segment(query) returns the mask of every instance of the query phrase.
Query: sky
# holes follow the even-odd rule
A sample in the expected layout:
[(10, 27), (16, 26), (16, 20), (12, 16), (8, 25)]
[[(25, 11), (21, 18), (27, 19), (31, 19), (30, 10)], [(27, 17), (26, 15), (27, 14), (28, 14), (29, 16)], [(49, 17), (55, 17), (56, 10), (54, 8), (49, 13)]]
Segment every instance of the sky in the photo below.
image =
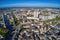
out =
[(51, 7), (60, 8), (60, 0), (0, 0), (0, 8), (13, 7)]

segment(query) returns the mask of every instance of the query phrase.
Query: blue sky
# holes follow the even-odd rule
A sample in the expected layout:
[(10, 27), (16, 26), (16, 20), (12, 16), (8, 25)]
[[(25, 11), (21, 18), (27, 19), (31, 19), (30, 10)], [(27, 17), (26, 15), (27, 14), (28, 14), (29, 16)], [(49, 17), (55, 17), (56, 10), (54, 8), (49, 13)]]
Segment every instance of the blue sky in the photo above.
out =
[(0, 8), (11, 7), (53, 7), (60, 8), (60, 0), (0, 0)]

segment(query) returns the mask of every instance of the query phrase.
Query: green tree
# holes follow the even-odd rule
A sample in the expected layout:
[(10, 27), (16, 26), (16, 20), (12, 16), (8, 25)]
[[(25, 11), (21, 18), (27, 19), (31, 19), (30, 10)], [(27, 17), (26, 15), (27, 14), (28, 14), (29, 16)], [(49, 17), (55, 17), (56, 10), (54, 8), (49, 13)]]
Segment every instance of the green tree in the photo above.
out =
[(13, 19), (14, 17), (15, 24), (20, 26), (20, 29), (24, 29), (23, 28), (21, 24), (19, 19), (18, 21), (18, 17), (17, 19), (16, 17), (13, 13)]
[(9, 30), (5, 28), (1, 28), (0, 26), (0, 33), (1, 35), (5, 35)]

